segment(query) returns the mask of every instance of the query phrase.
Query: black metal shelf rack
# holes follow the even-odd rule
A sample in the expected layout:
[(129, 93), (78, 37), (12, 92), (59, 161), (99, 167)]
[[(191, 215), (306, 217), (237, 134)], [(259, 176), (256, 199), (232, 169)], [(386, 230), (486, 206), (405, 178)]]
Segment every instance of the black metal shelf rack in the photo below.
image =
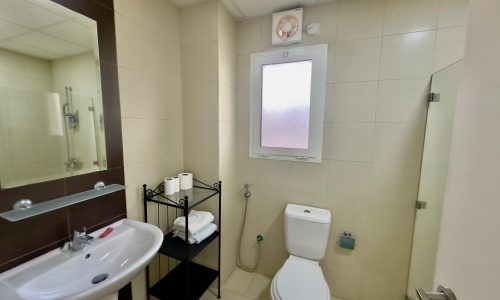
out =
[[(190, 300), (199, 299), (216, 278), (218, 280), (217, 285), (217, 298), (220, 298), (220, 277), (221, 255), (221, 204), (222, 182), (220, 181), (211, 186), (193, 178), (194, 184), (193, 189), (187, 190), (183, 190), (171, 196), (164, 195), (164, 187), (163, 182), (154, 189), (148, 189), (146, 184), (143, 185), (144, 211), (144, 218), (146, 223), (148, 220), (148, 203), (154, 203), (158, 204), (158, 212), (161, 205), (177, 209), (185, 216), (186, 240), (188, 239), (188, 216), (191, 209), (208, 200), (218, 195), (218, 230), (199, 244), (190, 244), (175, 236), (170, 232), (165, 235), (163, 242), (158, 252), (182, 262), (173, 269), (148, 290), (148, 300), (150, 295), (160, 299), (183, 299)], [(193, 262), (192, 261), (201, 251), (216, 239), (218, 240), (218, 253), (217, 270), (212, 269)], [(149, 287), (149, 267), (146, 268), (146, 286)]]

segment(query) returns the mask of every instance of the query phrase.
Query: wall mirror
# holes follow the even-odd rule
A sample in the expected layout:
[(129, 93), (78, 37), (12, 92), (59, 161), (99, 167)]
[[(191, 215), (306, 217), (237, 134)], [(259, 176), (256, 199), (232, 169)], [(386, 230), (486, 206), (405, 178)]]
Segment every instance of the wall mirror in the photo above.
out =
[(3, 189), (103, 170), (107, 168), (106, 148), (101, 85), (97, 25), (96, 21), (49, 0), (1, 0), (0, 5), (0, 185)]

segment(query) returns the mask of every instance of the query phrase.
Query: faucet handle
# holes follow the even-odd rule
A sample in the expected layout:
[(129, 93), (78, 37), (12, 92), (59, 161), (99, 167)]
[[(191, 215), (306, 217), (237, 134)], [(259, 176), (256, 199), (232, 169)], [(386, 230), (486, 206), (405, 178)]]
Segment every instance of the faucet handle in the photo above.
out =
[(79, 236), (86, 235), (86, 226), (84, 226), (80, 229), (81, 228), (75, 229), (74, 230), (74, 234), (75, 236)]
[(73, 241), (78, 240), (79, 243), (92, 244), (94, 237), (91, 236), (87, 234), (85, 225), (80, 231), (76, 229), (74, 231), (74, 236)]
[(94, 237), (85, 234), (80, 237), (80, 240), (88, 245), (91, 245), (94, 241)]

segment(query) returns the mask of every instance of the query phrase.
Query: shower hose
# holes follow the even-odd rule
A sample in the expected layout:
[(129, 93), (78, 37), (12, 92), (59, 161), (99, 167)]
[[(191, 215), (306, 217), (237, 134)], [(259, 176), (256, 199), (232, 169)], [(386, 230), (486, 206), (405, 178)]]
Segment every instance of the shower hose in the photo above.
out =
[(244, 231), (246, 220), (248, 201), (251, 195), (250, 191), (248, 189), (248, 184), (245, 184), (244, 187), (245, 193), (244, 191), (245, 202), (243, 212), (243, 216), (239, 234), (236, 252), (236, 258), (237, 266), (241, 269), (247, 272), (254, 272), (257, 268), (259, 266), (260, 260), (261, 243), (263, 239), (263, 236), (259, 234), (256, 238), (257, 244), (257, 249), (255, 263), (253, 266), (247, 266), (242, 263), (240, 259), (241, 255), (242, 247), (242, 238)]

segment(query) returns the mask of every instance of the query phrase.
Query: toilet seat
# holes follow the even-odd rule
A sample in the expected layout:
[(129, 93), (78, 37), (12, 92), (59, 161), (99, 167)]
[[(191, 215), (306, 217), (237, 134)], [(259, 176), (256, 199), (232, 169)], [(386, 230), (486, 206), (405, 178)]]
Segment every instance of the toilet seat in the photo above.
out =
[(273, 300), (302, 300), (306, 299), (311, 300), (330, 300), (330, 291), (317, 261), (314, 261), (297, 257), (291, 256), (285, 263), (272, 280), (271, 295)]

